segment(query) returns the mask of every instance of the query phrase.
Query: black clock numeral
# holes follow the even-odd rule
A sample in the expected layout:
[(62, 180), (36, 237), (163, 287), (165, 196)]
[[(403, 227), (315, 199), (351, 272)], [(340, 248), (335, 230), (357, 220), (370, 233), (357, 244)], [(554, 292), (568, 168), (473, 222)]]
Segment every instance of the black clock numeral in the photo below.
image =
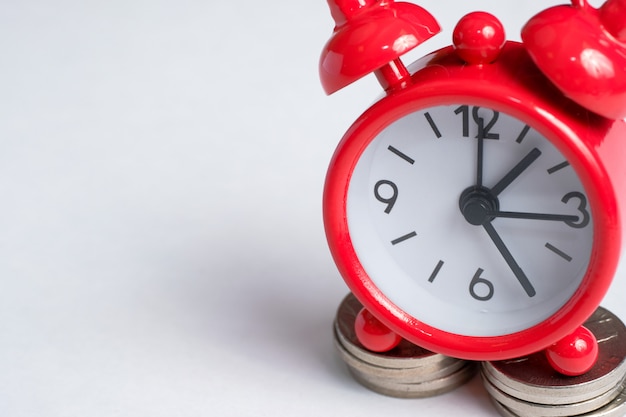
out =
[[(374, 190), (374, 194), (376, 199), (381, 202), (387, 205), (384, 211), (385, 213), (389, 214), (393, 208), (397, 200), (398, 196), (398, 187), (392, 181), (386, 180), (381, 180), (376, 183)], [(383, 194), (389, 195), (389, 190), (391, 190), (391, 196), (384, 196)]]
[(563, 197), (561, 201), (566, 204), (572, 199), (576, 199), (579, 201), (578, 210), (582, 215), (577, 222), (571, 221), (564, 221), (567, 225), (573, 228), (584, 228), (589, 224), (590, 220), (590, 214), (587, 208), (587, 199), (585, 195), (580, 192), (570, 192)]
[[(495, 125), (499, 118), (499, 112), (492, 110), (493, 114), (490, 120), (486, 123), (482, 129), (479, 129), (479, 136), (482, 132), (482, 139), (500, 139), (499, 134), (491, 132), (491, 130)], [(470, 122), (469, 118), (470, 112), (470, 107), (467, 105), (462, 105), (454, 110), (454, 114), (462, 114), (462, 133), (463, 137), (469, 137), (469, 126)], [(474, 105), (471, 112), (473, 121), (479, 126), (485, 121), (483, 119), (479, 114), (480, 107)]]
[(469, 106), (465, 105), (463, 105), (454, 110), (455, 115), (456, 114), (462, 114), (462, 133), (463, 137), (469, 137)]
[[(488, 301), (493, 297), (494, 293), (494, 287), (492, 282), (486, 279), (481, 277), (484, 270), (479, 267), (476, 273), (475, 273), (471, 282), (470, 281), (469, 289), (470, 295), (475, 299), (479, 301)], [(486, 290), (486, 295), (485, 292), (485, 288)]]
[[(484, 126), (483, 131), (483, 138), (488, 139), (499, 139), (499, 133), (491, 133), (491, 130), (496, 123), (499, 117), (499, 113), (497, 111), (493, 111), (492, 117), (488, 123)], [(479, 107), (474, 107), (472, 112), (474, 121), (478, 124), (480, 124), (480, 119), (478, 112)]]

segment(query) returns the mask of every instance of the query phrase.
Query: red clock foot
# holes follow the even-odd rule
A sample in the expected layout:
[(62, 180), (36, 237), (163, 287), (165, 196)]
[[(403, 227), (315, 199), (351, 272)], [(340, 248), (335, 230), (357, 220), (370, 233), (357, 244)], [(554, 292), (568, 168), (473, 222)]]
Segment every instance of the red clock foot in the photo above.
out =
[(356, 316), (354, 327), (357, 338), (362, 345), (369, 350), (376, 352), (385, 352), (390, 350), (397, 346), (402, 341), (401, 337), (391, 330), (370, 313), (367, 309), (363, 308)]
[(586, 327), (582, 326), (571, 334), (546, 349), (546, 356), (551, 366), (557, 371), (567, 376), (575, 376), (584, 374), (592, 368), (596, 361), (598, 356), (598, 344), (594, 335)]

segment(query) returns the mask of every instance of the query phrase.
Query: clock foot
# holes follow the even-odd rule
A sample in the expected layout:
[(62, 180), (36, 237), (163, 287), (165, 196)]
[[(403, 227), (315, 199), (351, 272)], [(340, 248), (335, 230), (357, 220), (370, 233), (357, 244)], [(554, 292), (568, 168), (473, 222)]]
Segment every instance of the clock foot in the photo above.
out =
[[(569, 341), (565, 339), (557, 344), (576, 343), (577, 340), (585, 340), (591, 333), (599, 343), (597, 361), (588, 371), (576, 376), (568, 376), (556, 371), (544, 350), (527, 356), (507, 360), (483, 362), (481, 372), (484, 385), (496, 407), (502, 416), (510, 417), (533, 416), (586, 416), (605, 417), (626, 415), (626, 327), (616, 315), (600, 306), (584, 324), (585, 328), (577, 330)], [(577, 364), (570, 361), (564, 365), (571, 371)], [(592, 348), (584, 350), (593, 352), (595, 348), (591, 342), (585, 341)], [(563, 352), (558, 357), (566, 356)]]
[(354, 328), (357, 338), (362, 345), (369, 350), (375, 352), (386, 352), (396, 347), (402, 341), (401, 337), (386, 326), (370, 313), (366, 308), (362, 308), (357, 315), (355, 319)]
[[(421, 398), (434, 396), (451, 391), (472, 379), (477, 371), (477, 363), (450, 357), (435, 353), (400, 338), (399, 344), (392, 349), (385, 352), (373, 352), (365, 347), (357, 336), (355, 323), (358, 316), (366, 315), (362, 305), (353, 294), (349, 294), (341, 303), (337, 312), (333, 332), (336, 351), (356, 381), (365, 387), (380, 394), (400, 398)], [(390, 339), (395, 341), (396, 335)]]
[(589, 371), (594, 365), (598, 357), (598, 343), (593, 333), (584, 326), (580, 326), (574, 332), (546, 349), (545, 353), (550, 364), (557, 372), (567, 376), (576, 376), (581, 375)]

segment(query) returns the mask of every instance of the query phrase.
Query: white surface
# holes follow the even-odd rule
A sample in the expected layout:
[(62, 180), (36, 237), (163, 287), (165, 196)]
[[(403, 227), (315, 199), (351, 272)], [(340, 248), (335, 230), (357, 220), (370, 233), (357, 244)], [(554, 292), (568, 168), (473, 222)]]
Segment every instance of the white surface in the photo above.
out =
[[(424, 400), (400, 400), (373, 394), (353, 381), (332, 349), (331, 322), (346, 289), (328, 254), (321, 219), (321, 193), (327, 163), (343, 131), (381, 90), (372, 76), (328, 98), (322, 93), (317, 74), (317, 58), (333, 27), (325, 1), (161, 1), (116, 0), (104, 2), (56, 1), (7, 1), (0, 3), (0, 357), (0, 416), (245, 416), (438, 415), (497, 416), (478, 380), (448, 395)], [(537, 11), (557, 2), (421, 1), (434, 14), (446, 31), (408, 56), (407, 62), (448, 42), (456, 20), (470, 10), (483, 9), (499, 16), (514, 39), (523, 23)], [(618, 299), (626, 287), (626, 278), (621, 273), (604, 305), (625, 318), (626, 306)]]

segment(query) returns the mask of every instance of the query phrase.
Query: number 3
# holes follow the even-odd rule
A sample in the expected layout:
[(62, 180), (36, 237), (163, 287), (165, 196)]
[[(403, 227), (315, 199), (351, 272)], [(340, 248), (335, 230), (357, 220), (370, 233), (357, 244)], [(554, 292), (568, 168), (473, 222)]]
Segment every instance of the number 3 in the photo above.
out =
[(583, 228), (587, 226), (590, 220), (590, 214), (587, 208), (587, 200), (584, 194), (577, 192), (570, 192), (563, 197), (561, 201), (566, 204), (573, 198), (578, 199), (579, 201), (578, 210), (582, 215), (582, 219), (578, 222), (566, 221), (565, 223), (571, 227), (576, 228)]

